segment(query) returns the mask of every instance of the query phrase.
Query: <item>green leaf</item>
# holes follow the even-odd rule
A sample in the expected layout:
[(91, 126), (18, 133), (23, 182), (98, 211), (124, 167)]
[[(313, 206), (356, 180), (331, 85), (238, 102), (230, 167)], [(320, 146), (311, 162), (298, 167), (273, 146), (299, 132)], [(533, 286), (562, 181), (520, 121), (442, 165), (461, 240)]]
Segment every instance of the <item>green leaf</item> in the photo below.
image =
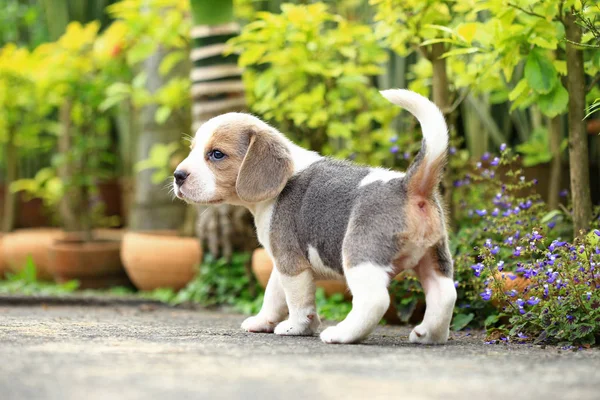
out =
[(538, 103), (539, 108), (542, 113), (549, 117), (554, 117), (563, 113), (566, 112), (568, 104), (569, 98), (567, 90), (559, 83), (550, 93), (539, 96)]
[(475, 314), (471, 313), (469, 314), (459, 314), (454, 316), (452, 323), (452, 329), (455, 331), (459, 331), (464, 328), (473, 320)]
[(560, 210), (553, 210), (544, 215), (540, 221), (541, 224), (545, 224), (549, 222), (553, 219), (563, 214), (562, 213)]
[(443, 54), (441, 58), (451, 57), (452, 56), (470, 54), (475, 53), (480, 51), (480, 49), (478, 48), (473, 47), (471, 48), (465, 48), (452, 50), (447, 52)]
[(534, 50), (529, 53), (525, 66), (525, 75), (530, 87), (538, 93), (543, 94), (547, 94), (554, 88), (558, 81), (556, 69), (550, 59), (537, 50)]
[(170, 107), (166, 106), (162, 106), (157, 109), (157, 110), (155, 114), (155, 121), (159, 124), (163, 124), (168, 119), (171, 114), (172, 110)]
[(170, 73), (173, 68), (181, 61), (186, 57), (186, 53), (182, 51), (174, 51), (165, 56), (161, 62), (159, 68), (159, 72), (163, 77)]
[(514, 89), (509, 93), (508, 98), (511, 101), (513, 101), (521, 96), (529, 87), (526, 79), (521, 79)]
[(484, 322), (484, 326), (487, 327), (492, 325), (499, 321), (499, 315), (495, 314), (492, 314), (487, 317)]

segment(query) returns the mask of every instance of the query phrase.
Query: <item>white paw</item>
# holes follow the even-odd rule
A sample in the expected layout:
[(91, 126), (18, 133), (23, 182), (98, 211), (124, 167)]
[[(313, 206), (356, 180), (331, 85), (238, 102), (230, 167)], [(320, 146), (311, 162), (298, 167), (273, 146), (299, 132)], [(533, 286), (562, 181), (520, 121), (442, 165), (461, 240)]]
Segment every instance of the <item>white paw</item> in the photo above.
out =
[(324, 330), (320, 335), (321, 340), (325, 343), (330, 344), (346, 344), (358, 342), (362, 338), (358, 338), (353, 335), (341, 326), (338, 323), (338, 325), (330, 327)]
[(269, 333), (273, 333), (277, 322), (272, 322), (263, 316), (257, 315), (258, 316), (253, 316), (246, 319), (241, 325), (241, 327), (244, 331), (257, 333), (262, 332)]
[(314, 334), (320, 323), (318, 316), (315, 315), (313, 320), (305, 322), (303, 321), (296, 321), (288, 319), (278, 324), (273, 332), (278, 335), (293, 336), (311, 336)]
[(427, 344), (443, 344), (447, 341), (449, 334), (449, 329), (444, 329), (432, 330), (422, 324), (414, 328), (409, 337), (409, 341), (412, 343)]

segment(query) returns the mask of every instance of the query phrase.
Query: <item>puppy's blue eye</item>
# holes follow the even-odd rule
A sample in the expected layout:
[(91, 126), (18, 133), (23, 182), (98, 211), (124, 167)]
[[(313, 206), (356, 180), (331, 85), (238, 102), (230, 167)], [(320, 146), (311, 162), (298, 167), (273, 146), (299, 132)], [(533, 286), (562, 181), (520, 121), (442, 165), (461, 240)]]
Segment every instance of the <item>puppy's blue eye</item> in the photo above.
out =
[(225, 156), (225, 154), (218, 150), (214, 150), (209, 153), (209, 157), (214, 160), (220, 160), (224, 158)]

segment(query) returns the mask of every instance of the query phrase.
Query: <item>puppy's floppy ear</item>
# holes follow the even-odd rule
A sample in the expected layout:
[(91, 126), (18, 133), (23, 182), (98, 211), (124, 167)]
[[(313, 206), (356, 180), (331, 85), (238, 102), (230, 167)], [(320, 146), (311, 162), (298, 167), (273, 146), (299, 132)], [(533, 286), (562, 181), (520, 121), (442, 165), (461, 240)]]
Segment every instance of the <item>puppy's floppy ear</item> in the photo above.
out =
[(251, 131), (250, 136), (249, 146), (241, 166), (236, 183), (236, 191), (241, 200), (252, 203), (259, 202), (277, 196), (283, 189), (293, 172), (293, 164), (288, 149), (278, 137), (267, 131)]

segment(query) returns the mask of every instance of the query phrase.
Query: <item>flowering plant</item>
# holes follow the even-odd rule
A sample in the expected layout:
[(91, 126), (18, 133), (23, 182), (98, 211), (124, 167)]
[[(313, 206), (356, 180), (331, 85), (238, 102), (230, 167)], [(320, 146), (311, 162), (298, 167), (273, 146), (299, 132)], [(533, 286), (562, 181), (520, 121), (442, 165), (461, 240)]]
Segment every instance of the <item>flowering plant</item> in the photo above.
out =
[(555, 210), (549, 212), (539, 195), (530, 193), (536, 181), (528, 181), (519, 167), (514, 167), (519, 160), (503, 145), (500, 157), (493, 157), (487, 154), (476, 165), (477, 173), (465, 174), (464, 178), (455, 182), (457, 198), (465, 212), (462, 218), (472, 223), (459, 231), (455, 239), (457, 282), (459, 297), (457, 312), (458, 319), (483, 320), (493, 340), (522, 340), (530, 339), (540, 342), (576, 344), (593, 344), (600, 336), (600, 275), (597, 269), (600, 258), (600, 232), (597, 228), (571, 242), (566, 238), (570, 229), (569, 214)]

